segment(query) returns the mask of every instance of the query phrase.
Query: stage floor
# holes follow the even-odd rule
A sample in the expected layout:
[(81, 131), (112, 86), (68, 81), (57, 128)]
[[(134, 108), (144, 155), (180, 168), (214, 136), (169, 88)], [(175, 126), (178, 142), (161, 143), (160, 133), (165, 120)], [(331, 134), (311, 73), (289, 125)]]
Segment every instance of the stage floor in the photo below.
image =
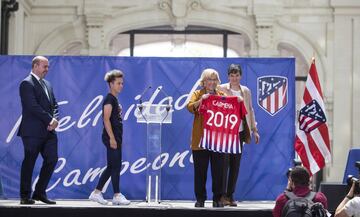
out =
[[(77, 207), (82, 208), (90, 207), (113, 208), (164, 208), (189, 209), (200, 209), (194, 207), (195, 201), (162, 201), (159, 205), (155, 205), (147, 204), (141, 201), (132, 201), (130, 205), (125, 205), (115, 206), (110, 203), (107, 205), (103, 205), (87, 200), (56, 200), (57, 204), (55, 205), (48, 205), (38, 201), (33, 205), (20, 205), (19, 200), (10, 200), (0, 200), (0, 207), (22, 207), (26, 206), (33, 207), (56, 207), (73, 208)], [(243, 201), (238, 203), (238, 207), (232, 207), (216, 208), (219, 209), (242, 210), (271, 210), (274, 206), (274, 201)], [(212, 201), (206, 201), (205, 208), (199, 208), (202, 209), (214, 209), (212, 206)]]
[(103, 205), (87, 200), (57, 200), (57, 205), (47, 205), (37, 201), (35, 205), (20, 205), (18, 200), (0, 200), (0, 216), (20, 216), (38, 216), (36, 217), (45, 216), (59, 217), (78, 216), (85, 216), (89, 217), (94, 216), (100, 217), (113, 216), (124, 216), (128, 217), (133, 216), (149, 217), (156, 216), (170, 216), (189, 217), (193, 216), (200, 217), (204, 216), (205, 217), (220, 216), (224, 217), (241, 216), (258, 216), (271, 217), (272, 215), (271, 211), (274, 206), (274, 201), (246, 201), (238, 202), (238, 206), (236, 207), (212, 208), (212, 201), (207, 201), (204, 208), (194, 208), (194, 201), (163, 201), (159, 204), (150, 205), (141, 201), (134, 201), (129, 205), (114, 206), (110, 203), (107, 205)]

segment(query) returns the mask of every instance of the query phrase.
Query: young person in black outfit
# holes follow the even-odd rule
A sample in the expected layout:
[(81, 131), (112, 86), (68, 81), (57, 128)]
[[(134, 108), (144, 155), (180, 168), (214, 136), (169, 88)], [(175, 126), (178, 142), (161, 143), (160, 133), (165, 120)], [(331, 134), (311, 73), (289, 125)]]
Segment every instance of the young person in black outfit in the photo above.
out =
[(117, 97), (123, 88), (123, 73), (119, 70), (114, 70), (107, 72), (104, 79), (109, 84), (110, 91), (105, 98), (103, 104), (103, 122), (104, 126), (102, 136), (102, 140), (107, 150), (107, 167), (100, 177), (98, 184), (96, 188), (89, 197), (90, 200), (106, 205), (108, 201), (104, 199), (101, 192), (107, 180), (111, 177), (114, 194), (112, 201), (113, 205), (127, 205), (131, 203), (120, 193), (119, 186), (120, 173), (122, 162), (121, 150), (123, 127), (121, 114), (123, 108), (119, 105)]

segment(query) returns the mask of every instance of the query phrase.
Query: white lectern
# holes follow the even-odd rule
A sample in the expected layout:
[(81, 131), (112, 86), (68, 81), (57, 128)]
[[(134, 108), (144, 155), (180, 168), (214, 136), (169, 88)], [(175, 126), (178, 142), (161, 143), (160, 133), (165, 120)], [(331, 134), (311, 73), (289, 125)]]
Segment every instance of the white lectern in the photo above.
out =
[(136, 115), (138, 123), (147, 123), (147, 161), (146, 165), (151, 163), (147, 169), (146, 184), (146, 203), (154, 205), (156, 204), (160, 204), (161, 200), (161, 136), (161, 132), (162, 124), (168, 124), (172, 123), (172, 109), (171, 105), (155, 104), (138, 104), (135, 115)]

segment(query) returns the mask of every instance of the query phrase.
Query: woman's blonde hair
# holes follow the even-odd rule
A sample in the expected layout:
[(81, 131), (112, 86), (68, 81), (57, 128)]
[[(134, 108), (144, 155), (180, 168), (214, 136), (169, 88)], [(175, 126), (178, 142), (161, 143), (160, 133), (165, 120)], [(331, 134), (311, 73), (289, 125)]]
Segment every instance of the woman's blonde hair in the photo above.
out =
[(217, 85), (219, 85), (221, 83), (218, 72), (215, 69), (209, 68), (203, 70), (200, 78), (200, 86), (204, 87), (204, 84), (205, 80), (206, 80), (214, 76), (215, 74), (217, 81)]
[(105, 74), (104, 80), (109, 83), (113, 82), (116, 78), (123, 78), (124, 75), (122, 71), (115, 69), (114, 69), (110, 71)]

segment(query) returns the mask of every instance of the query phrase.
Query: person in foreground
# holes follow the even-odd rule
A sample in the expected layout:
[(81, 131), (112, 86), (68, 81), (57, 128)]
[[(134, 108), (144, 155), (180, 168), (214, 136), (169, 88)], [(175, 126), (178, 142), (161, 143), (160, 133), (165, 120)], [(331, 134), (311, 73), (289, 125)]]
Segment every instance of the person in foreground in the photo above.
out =
[(353, 182), (351, 188), (346, 196), (336, 209), (334, 217), (360, 217), (360, 194), (355, 194), (355, 185), (359, 185), (359, 183)]
[[(228, 77), (229, 83), (227, 83), (220, 85), (219, 89), (223, 91), (226, 95), (231, 96), (235, 96), (242, 97), (244, 101), (245, 107), (247, 111), (246, 117), (240, 126), (239, 131), (239, 135), (241, 146), (242, 147), (244, 142), (249, 144), (251, 141), (251, 135), (254, 135), (255, 143), (258, 144), (260, 137), (257, 129), (254, 110), (253, 109), (250, 89), (240, 84), (240, 81), (242, 77), (242, 73), (241, 66), (237, 64), (231, 64), (228, 69)], [(224, 181), (223, 180), (225, 194), (222, 196), (221, 200), (224, 205), (237, 206), (237, 204), (233, 197), (239, 173), (242, 152), (238, 154), (226, 154), (225, 156)]]
[(193, 93), (187, 106), (187, 108), (194, 116), (191, 141), (191, 146), (194, 163), (194, 187), (196, 199), (195, 207), (204, 207), (204, 203), (207, 198), (206, 186), (207, 174), (209, 162), (211, 163), (212, 186), (213, 196), (213, 207), (224, 207), (220, 200), (222, 193), (222, 178), (224, 163), (224, 154), (203, 149), (199, 147), (199, 146), (203, 132), (203, 117), (198, 110), (203, 99), (206, 99), (210, 94), (219, 95), (224, 95), (224, 93), (216, 89), (216, 88), (220, 82), (218, 72), (213, 69), (206, 69), (201, 73), (200, 85), (203, 89), (197, 90)]
[[(295, 166), (297, 167), (293, 167), (289, 175), (287, 189), (285, 190), (293, 193), (298, 197), (304, 197), (308, 196), (311, 191), (310, 186), (309, 188), (310, 180), (310, 175), (308, 171), (305, 167), (299, 166)], [(274, 217), (280, 217), (282, 214), (283, 209), (286, 203), (289, 199), (286, 195), (285, 191), (277, 197), (276, 201), (275, 206), (272, 212)], [(313, 202), (318, 202), (322, 204), (325, 209), (327, 209), (328, 203), (327, 205), (327, 200), (326, 196), (322, 193), (317, 191), (313, 199)]]
[[(32, 69), (29, 75), (21, 82), (19, 90), (20, 94), (22, 109), (22, 117), (18, 133), (22, 140), (24, 149), (24, 159), (21, 166), (20, 189), (20, 204), (34, 204), (36, 200), (41, 201), (47, 204), (56, 204), (56, 202), (47, 198), (46, 189), (58, 160), (58, 153), (57, 146), (58, 140), (55, 130), (58, 125), (58, 105), (55, 98), (51, 84), (44, 79), (48, 72), (49, 68), (49, 63), (48, 59), (42, 56), (35, 56), (32, 61)], [(39, 178), (31, 199), (31, 183), (34, 166), (40, 152), (43, 159), (43, 163), (40, 171)]]
[(95, 190), (90, 194), (89, 199), (104, 205), (105, 205), (109, 202), (102, 197), (102, 190), (107, 180), (111, 177), (114, 194), (112, 202), (113, 205), (127, 205), (131, 202), (125, 198), (125, 196), (120, 193), (119, 185), (120, 177), (120, 173), (122, 162), (122, 142), (123, 126), (121, 114), (123, 108), (119, 105), (117, 96), (123, 90), (123, 73), (119, 70), (113, 70), (106, 73), (104, 80), (108, 83), (110, 90), (103, 102), (103, 124), (104, 126), (102, 135), (102, 139), (107, 151), (107, 167), (103, 173), (102, 173), (97, 186)]

